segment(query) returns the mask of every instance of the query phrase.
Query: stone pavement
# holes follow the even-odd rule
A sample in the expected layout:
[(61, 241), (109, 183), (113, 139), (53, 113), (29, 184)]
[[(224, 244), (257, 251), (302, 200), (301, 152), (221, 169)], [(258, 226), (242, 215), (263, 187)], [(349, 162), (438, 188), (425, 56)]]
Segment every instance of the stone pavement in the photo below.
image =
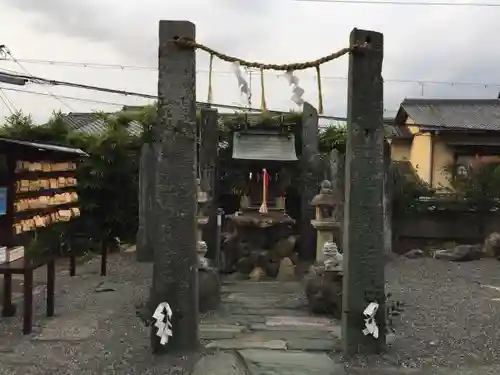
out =
[(425, 366), (415, 368), (382, 362), (391, 356), (377, 356), (377, 364), (361, 366), (354, 361), (348, 362), (342, 361), (340, 350), (341, 329), (339, 323), (332, 319), (310, 316), (307, 310), (302, 284), (295, 282), (264, 282), (235, 281), (222, 283), (222, 305), (220, 309), (203, 317), (200, 327), (200, 332), (206, 348), (212, 350), (195, 365), (193, 375), (206, 375), (210, 374), (225, 375), (279, 375), (283, 374), (312, 375), (473, 375), (477, 374), (492, 375), (500, 373), (500, 365), (482, 365), (459, 368)]
[(332, 319), (309, 316), (302, 286), (296, 282), (264, 282), (237, 281), (222, 284), (222, 305), (220, 309), (204, 317), (201, 322), (200, 333), (206, 348), (236, 352), (242, 364), (252, 375), (267, 374), (337, 375), (344, 374), (343, 365), (332, 359), (332, 354), (339, 351), (340, 326)]

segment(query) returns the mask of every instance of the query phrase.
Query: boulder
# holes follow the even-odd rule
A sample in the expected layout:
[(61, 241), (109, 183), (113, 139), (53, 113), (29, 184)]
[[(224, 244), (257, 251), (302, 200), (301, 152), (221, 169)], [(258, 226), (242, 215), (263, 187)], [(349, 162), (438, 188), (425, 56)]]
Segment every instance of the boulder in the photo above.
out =
[(482, 249), (480, 245), (459, 245), (451, 249), (436, 250), (434, 256), (437, 259), (441, 259), (453, 261), (471, 261), (480, 259), (482, 256)]
[(282, 281), (290, 281), (295, 280), (296, 275), (295, 272), (295, 266), (293, 262), (290, 258), (286, 257), (281, 260), (279, 267), (279, 270), (277, 276), (277, 280)]
[(328, 314), (337, 319), (341, 319), (342, 309), (342, 273), (333, 271), (325, 271), (323, 266), (319, 265), (311, 268), (309, 273), (306, 277), (306, 286), (305, 291), (310, 311), (316, 314)]
[(421, 249), (413, 249), (404, 254), (405, 257), (412, 259), (424, 257), (425, 254), (424, 253)]
[(260, 267), (255, 267), (251, 272), (249, 276), (250, 280), (255, 281), (261, 281), (265, 279), (266, 275), (265, 271)]
[(235, 267), (236, 267), (237, 272), (244, 274), (249, 274), (253, 269), (255, 264), (252, 261), (249, 257), (241, 257), (237, 262)]
[(259, 249), (255, 250), (252, 250), (249, 254), (250, 261), (251, 261), (253, 266), (258, 266), (262, 268), (263, 269), (265, 269), (271, 257), (270, 254), (269, 250)]
[(203, 313), (208, 311), (218, 309), (221, 299), (220, 288), (220, 283), (218, 274), (213, 270), (208, 269), (199, 270), (199, 311)]
[(500, 260), (500, 233), (498, 232), (491, 232), (486, 238), (483, 247), (483, 253), (487, 256), (494, 257)]
[(276, 260), (272, 260), (271, 258), (267, 264), (265, 269), (266, 273), (269, 277), (273, 278), (277, 277), (279, 270), (280, 266), (280, 262)]
[(278, 258), (282, 258), (289, 257), (293, 254), (296, 244), (296, 237), (294, 236), (288, 236), (287, 238), (281, 239), (281, 240), (277, 242), (272, 251), (274, 255)]

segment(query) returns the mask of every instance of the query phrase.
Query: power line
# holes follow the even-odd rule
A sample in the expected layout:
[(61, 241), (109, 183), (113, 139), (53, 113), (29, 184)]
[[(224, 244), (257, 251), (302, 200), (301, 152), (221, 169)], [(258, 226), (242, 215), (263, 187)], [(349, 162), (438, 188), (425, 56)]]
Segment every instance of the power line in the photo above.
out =
[[(244, 106), (229, 105), (213, 103), (197, 102), (198, 105), (204, 107), (212, 107), (237, 111), (242, 110), (252, 112), (261, 112), (261, 109), (244, 107)], [(93, 103), (111, 105), (123, 107), (129, 105), (121, 103), (97, 100), (87, 99), (70, 96), (64, 96), (60, 95), (60, 97), (65, 99)], [(0, 89), (42, 96), (50, 96), (49, 94), (23, 89), (0, 86)], [(320, 115), (317, 117), (324, 119), (336, 121), (347, 121), (345, 117), (334, 116)], [(152, 95), (126, 92), (131, 96), (137, 96), (152, 99), (152, 98), (157, 99), (157, 97)], [(268, 110), (269, 113), (278, 114), (284, 114), (291, 113), (288, 111)], [(121, 90), (106, 89), (108, 93), (120, 94)]]
[[(26, 74), (32, 78), (33, 78), (33, 75), (26, 69), (24, 67), (13, 55), (9, 49), (5, 46), (4, 45), (1, 49), (23, 70)], [(53, 94), (50, 90), (46, 89), (45, 89), (50, 96), (51, 96), (58, 101), (64, 106), (70, 110), (70, 111), (74, 111), (74, 109), (59, 98)]]
[(13, 108), (14, 112), (17, 112), (17, 108), (16, 107), (13, 103), (9, 98), (5, 92), (0, 88), (0, 92), (2, 93), (5, 98), (5, 100), (9, 103), (12, 108)]
[[(0, 99), (11, 114), (12, 115), (14, 115), (15, 112), (17, 112), (16, 108), (14, 107), (3, 90), (0, 87)], [(10, 104), (12, 107), (12, 108), (8, 105)]]
[[(91, 103), (102, 104), (117, 106), (122, 107), (128, 105), (126, 104), (121, 103), (106, 101), (89, 99), (81, 98), (70, 96), (59, 95), (60, 98), (64, 98), (65, 99), (78, 101)], [(30, 90), (13, 88), (10, 87), (0, 86), (0, 90), (4, 90), (24, 93), (42, 96), (51, 97), (53, 96), (51, 94), (45, 93)]]
[(417, 6), (439, 6), (443, 7), (447, 6), (454, 7), (483, 7), (487, 8), (496, 7), (500, 7), (500, 3), (485, 3), (463, 2), (434, 2), (412, 1), (371, 0), (293, 0), (291, 1), (298, 2), (325, 3), (357, 4), (372, 5), (394, 5)]
[[(157, 67), (116, 64), (108, 64), (87, 62), (64, 61), (29, 59), (17, 59), (21, 62), (31, 64), (36, 64), (62, 66), (101, 69), (130, 70), (139, 70), (157, 71)], [(440, 85), (463, 86), (490, 87), (500, 87), (500, 83), (488, 83), (461, 81), (450, 81), (428, 80), (404, 79), (384, 79), (384, 83), (399, 83), (418, 84), (422, 85), (429, 84)], [(349, 78), (341, 76), (322, 76), (321, 80), (341, 80), (345, 81)], [(214, 70), (212, 74), (229, 75), (233, 76), (235, 72), (227, 71)], [(197, 69), (197, 73), (208, 73), (210, 70), (201, 69)], [(3, 70), (15, 73), (19, 73), (12, 70), (2, 68)], [(265, 73), (279, 77), (277, 74), (270, 72), (265, 72)], [(297, 1), (320, 1), (318, 0), (294, 0)], [(311, 79), (316, 77), (310, 76)]]

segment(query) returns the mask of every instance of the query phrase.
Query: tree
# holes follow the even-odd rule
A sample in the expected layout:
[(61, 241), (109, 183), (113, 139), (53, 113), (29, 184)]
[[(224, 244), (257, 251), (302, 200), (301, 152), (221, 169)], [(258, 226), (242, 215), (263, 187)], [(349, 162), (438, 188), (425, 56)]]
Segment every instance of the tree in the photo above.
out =
[(319, 137), (319, 152), (329, 153), (333, 149), (337, 149), (341, 153), (346, 153), (346, 147), (347, 135), (345, 126), (339, 126), (332, 125), (320, 130)]
[(459, 198), (462, 198), (468, 207), (481, 212), (489, 211), (497, 206), (500, 198), (500, 163), (496, 162), (484, 162), (478, 161), (462, 168), (462, 173), (454, 173), (454, 166), (449, 166), (446, 168), (449, 176), (450, 185)]

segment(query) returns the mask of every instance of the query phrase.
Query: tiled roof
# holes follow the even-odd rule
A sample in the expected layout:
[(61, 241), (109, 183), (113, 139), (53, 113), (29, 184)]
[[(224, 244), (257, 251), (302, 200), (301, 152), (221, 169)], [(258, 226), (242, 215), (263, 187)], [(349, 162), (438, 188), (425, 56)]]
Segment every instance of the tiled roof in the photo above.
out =
[(406, 99), (402, 102), (396, 120), (403, 120), (406, 114), (419, 126), (444, 129), (461, 129), (487, 131), (500, 131), (500, 99)]
[[(79, 131), (91, 135), (97, 135), (102, 133), (105, 129), (105, 125), (101, 115), (97, 113), (74, 113), (72, 112), (64, 116), (66, 124), (73, 130)], [(384, 124), (385, 136), (388, 138), (410, 139), (412, 136), (406, 126), (399, 126), (395, 124), (393, 119), (384, 119)], [(245, 120), (251, 126), (258, 124), (262, 118), (261, 114), (257, 113), (249, 113)], [(129, 131), (131, 135), (140, 135), (142, 132), (142, 128), (141, 124), (133, 120), (129, 125)], [(232, 113), (219, 113), (219, 118), (222, 118), (226, 120), (233, 120), (240, 119), (243, 115)], [(126, 106), (123, 110), (138, 110), (142, 107), (136, 106)]]
[[(67, 125), (70, 129), (90, 135), (98, 135), (103, 133), (106, 129), (106, 125), (102, 118), (102, 115), (97, 113), (69, 113), (66, 115), (64, 115), (64, 120)], [(129, 134), (137, 136), (142, 133), (142, 127), (140, 123), (136, 121), (129, 122), (128, 128)]]

